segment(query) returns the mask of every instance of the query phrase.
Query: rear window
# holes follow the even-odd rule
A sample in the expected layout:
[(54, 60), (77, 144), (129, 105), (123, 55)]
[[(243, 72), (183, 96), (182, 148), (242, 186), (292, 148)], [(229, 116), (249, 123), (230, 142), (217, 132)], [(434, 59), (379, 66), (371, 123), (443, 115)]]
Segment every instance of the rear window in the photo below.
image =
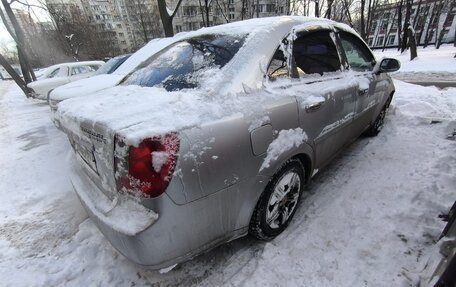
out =
[(246, 35), (241, 36), (225, 35), (205, 35), (188, 39), (175, 43), (158, 54), (153, 56), (141, 65), (130, 75), (123, 82), (124, 85), (135, 85), (151, 87), (155, 86), (164, 88), (169, 91), (173, 91), (190, 88), (194, 88), (198, 87), (202, 79), (215, 72), (226, 65), (240, 49), (244, 42)]

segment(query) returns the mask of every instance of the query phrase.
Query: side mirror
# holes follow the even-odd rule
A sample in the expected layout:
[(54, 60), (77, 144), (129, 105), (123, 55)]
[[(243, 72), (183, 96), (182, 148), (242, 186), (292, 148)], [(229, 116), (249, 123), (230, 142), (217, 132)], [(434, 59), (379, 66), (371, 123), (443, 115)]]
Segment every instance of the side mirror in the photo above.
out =
[(394, 72), (399, 70), (400, 68), (400, 63), (397, 59), (389, 58), (384, 58), (374, 66), (374, 73), (376, 74), (388, 72)]

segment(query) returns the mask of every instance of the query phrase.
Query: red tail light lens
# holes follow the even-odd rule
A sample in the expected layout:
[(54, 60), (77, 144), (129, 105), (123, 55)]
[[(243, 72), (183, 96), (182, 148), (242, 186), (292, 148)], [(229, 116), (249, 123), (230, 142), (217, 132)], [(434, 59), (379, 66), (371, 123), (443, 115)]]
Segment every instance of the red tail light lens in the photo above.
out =
[(164, 136), (151, 138), (143, 140), (137, 147), (129, 146), (127, 161), (128, 174), (118, 170), (120, 165), (119, 159), (116, 159), (116, 167), (117, 186), (119, 190), (125, 190), (129, 192), (138, 193), (148, 197), (156, 197), (162, 194), (166, 189), (171, 179), (176, 164), (179, 147), (179, 142), (177, 134), (171, 133)]

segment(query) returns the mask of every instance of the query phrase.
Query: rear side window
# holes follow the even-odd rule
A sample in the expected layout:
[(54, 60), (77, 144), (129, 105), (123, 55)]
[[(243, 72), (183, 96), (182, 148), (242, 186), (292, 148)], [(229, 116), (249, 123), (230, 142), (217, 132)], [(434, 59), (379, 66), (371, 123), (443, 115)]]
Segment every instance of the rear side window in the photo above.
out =
[(279, 46), (275, 52), (270, 62), (268, 69), (268, 75), (269, 79), (275, 79), (279, 77), (285, 77), (288, 75), (287, 60)]
[(346, 57), (351, 69), (355, 71), (371, 71), (375, 64), (375, 60), (372, 54), (364, 43), (364, 42), (355, 36), (349, 33), (341, 31), (339, 34), (342, 46), (344, 50)]
[(341, 64), (338, 52), (333, 40), (330, 36), (330, 31), (317, 31), (315, 32), (299, 34), (293, 45), (293, 56), (296, 67), (298, 71), (299, 75), (310, 74), (314, 74), (316, 73), (321, 75), (326, 72), (332, 72), (341, 70)]

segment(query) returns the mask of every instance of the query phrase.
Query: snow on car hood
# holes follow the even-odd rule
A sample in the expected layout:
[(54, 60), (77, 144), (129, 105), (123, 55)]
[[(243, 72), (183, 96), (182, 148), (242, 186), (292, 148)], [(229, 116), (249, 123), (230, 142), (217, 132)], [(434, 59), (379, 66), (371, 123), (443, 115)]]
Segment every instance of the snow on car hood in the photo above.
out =
[(51, 92), (50, 99), (56, 101), (60, 101), (74, 97), (85, 96), (116, 85), (121, 81), (124, 76), (115, 74), (105, 74), (101, 75), (97, 75), (89, 78), (87, 78), (64, 85), (57, 88)]

